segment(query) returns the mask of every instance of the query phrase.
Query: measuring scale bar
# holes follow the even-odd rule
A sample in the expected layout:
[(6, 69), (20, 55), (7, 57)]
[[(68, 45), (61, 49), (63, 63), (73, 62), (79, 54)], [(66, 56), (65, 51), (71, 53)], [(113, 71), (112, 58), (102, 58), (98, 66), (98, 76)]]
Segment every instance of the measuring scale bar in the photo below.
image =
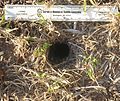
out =
[(93, 6), (87, 5), (86, 7), (86, 11), (84, 11), (84, 7), (81, 5), (54, 5), (50, 8), (48, 8), (44, 5), (6, 5), (5, 8), (5, 19), (8, 20), (17, 20), (15, 19), (22, 21), (31, 21), (44, 20), (48, 20), (46, 19), (53, 21), (96, 21), (107, 22), (112, 21), (113, 17), (114, 17), (113, 15), (118, 13), (118, 8), (113, 6)]

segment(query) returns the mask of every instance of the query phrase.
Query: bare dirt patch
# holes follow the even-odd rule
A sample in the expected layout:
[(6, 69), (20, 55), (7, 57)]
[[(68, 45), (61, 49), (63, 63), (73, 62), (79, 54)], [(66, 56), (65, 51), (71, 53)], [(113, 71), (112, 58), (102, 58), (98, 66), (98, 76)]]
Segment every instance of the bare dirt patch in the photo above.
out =
[[(0, 100), (3, 101), (120, 101), (120, 19), (118, 15), (112, 22), (107, 23), (99, 22), (78, 22), (77, 25), (76, 30), (73, 30), (73, 22), (47, 22), (45, 21), (41, 23), (40, 22), (36, 22), (4, 21), (1, 22), (0, 33)], [(42, 2), (42, 0), (30, 0), (26, 1), (22, 0), (9, 0), (5, 2), (0, 0), (0, 7), (4, 7), (4, 5), (8, 3), (15, 4), (38, 4)], [(119, 5), (119, 0), (96, 0), (99, 5)], [(59, 0), (55, 4), (84, 4), (82, 0), (63, 0), (63, 3)], [(67, 47), (67, 50), (64, 50), (62, 46), (59, 46), (61, 42), (64, 42), (65, 47)], [(69, 47), (69, 54), (66, 55), (63, 51), (68, 51)], [(88, 0), (87, 0), (88, 5), (92, 3)], [(52, 64), (49, 59), (56, 64)], [(55, 42), (60, 43), (56, 46)], [(59, 49), (58, 54), (55, 50)], [(49, 5), (49, 1), (44, 3), (48, 3)], [(53, 56), (58, 56), (57, 58)], [(54, 4), (52, 1), (51, 4)]]

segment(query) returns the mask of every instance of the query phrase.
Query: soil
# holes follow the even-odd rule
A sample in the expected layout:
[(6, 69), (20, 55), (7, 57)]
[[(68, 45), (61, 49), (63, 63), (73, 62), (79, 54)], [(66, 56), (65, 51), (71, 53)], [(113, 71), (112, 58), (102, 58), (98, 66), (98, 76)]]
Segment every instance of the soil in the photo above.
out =
[[(73, 22), (44, 22), (44, 23), (25, 21), (2, 21), (0, 24), (0, 86), (0, 100), (3, 101), (120, 101), (120, 17), (115, 15), (113, 22), (77, 22), (77, 25), (76, 29), (73, 29)], [(80, 0), (60, 0), (56, 1), (50, 0), (45, 1), (43, 0), (0, 0), (0, 8), (4, 8), (4, 4), (39, 4), (43, 3), (48, 6), (55, 4), (77, 4), (82, 5), (84, 1)], [(99, 5), (120, 5), (118, 0), (96, 0)], [(62, 45), (67, 45), (67, 48), (61, 49), (59, 45), (52, 48), (56, 42), (61, 43), (65, 43)], [(90, 2), (94, 0), (86, 0), (88, 5), (92, 3)], [(70, 54), (64, 54), (67, 50)], [(60, 50), (56, 53), (57, 48)], [(59, 57), (53, 57), (57, 55)], [(52, 63), (48, 60), (52, 60)]]

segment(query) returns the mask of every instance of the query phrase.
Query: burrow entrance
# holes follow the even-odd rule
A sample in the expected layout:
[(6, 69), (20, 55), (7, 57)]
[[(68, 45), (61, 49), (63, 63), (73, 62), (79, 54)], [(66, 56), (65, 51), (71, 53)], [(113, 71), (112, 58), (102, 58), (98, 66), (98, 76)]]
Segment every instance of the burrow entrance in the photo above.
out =
[(70, 48), (68, 44), (65, 42), (57, 42), (53, 43), (48, 49), (47, 54), (47, 59), (49, 63), (55, 65), (53, 64), (58, 64), (64, 61), (65, 61), (65, 59), (69, 56), (70, 52)]

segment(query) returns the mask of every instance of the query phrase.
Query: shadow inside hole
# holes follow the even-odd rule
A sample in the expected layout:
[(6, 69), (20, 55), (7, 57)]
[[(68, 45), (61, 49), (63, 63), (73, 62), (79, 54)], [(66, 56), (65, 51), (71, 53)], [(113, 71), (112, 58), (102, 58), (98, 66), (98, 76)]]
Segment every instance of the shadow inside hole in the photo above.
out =
[(69, 56), (70, 52), (70, 48), (67, 43), (63, 42), (62, 43), (58, 42), (56, 42), (51, 45), (53, 46), (50, 46), (47, 52), (47, 59), (49, 63), (53, 65), (58, 64), (64, 61), (65, 61), (65, 59)]

